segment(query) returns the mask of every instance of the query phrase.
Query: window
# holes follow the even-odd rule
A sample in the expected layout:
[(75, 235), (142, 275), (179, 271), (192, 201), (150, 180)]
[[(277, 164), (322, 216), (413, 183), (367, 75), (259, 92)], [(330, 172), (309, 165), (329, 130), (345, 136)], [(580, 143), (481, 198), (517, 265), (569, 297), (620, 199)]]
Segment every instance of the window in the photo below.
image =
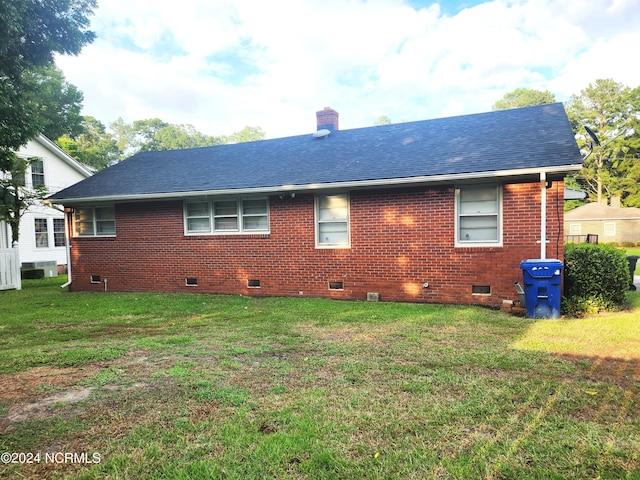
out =
[(266, 200), (242, 200), (242, 228), (246, 231), (261, 231), (268, 230), (268, 218), (266, 204)]
[(115, 223), (115, 208), (112, 206), (104, 206), (102, 207), (84, 207), (76, 208), (74, 214), (74, 232), (76, 236), (113, 236), (116, 234)]
[(35, 228), (35, 239), (37, 248), (49, 248), (48, 235), (48, 223), (46, 218), (34, 218)]
[(66, 247), (65, 230), (65, 219), (55, 218), (53, 219), (54, 247)]
[(604, 232), (604, 236), (615, 236), (616, 234), (616, 223), (614, 222), (605, 222), (603, 226)]
[(214, 219), (214, 231), (238, 231), (238, 201), (213, 201)]
[(339, 248), (349, 247), (350, 243), (349, 226), (349, 196), (346, 194), (339, 194), (335, 195), (320, 195), (316, 197), (316, 247)]
[(501, 188), (496, 186), (475, 186), (471, 187), (464, 187), (456, 189), (456, 246), (479, 245), (500, 245), (502, 240), (501, 235)]
[(185, 202), (185, 229), (187, 234), (205, 234), (264, 233), (269, 232), (269, 207), (267, 198), (254, 199), (201, 200)]
[(569, 235), (581, 235), (581, 224), (570, 224)]
[(32, 186), (34, 187), (41, 186), (45, 186), (44, 165), (42, 160), (36, 160), (31, 163), (31, 170)]
[(210, 230), (209, 206), (208, 202), (193, 202), (186, 205), (187, 231), (192, 232), (209, 232)]

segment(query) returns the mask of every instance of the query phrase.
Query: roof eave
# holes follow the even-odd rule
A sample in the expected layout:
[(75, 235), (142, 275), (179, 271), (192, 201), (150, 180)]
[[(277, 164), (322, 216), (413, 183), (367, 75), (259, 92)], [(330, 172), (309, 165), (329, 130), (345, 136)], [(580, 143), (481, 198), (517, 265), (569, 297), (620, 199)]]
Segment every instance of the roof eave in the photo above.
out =
[(163, 200), (211, 196), (273, 194), (290, 191), (302, 192), (311, 191), (354, 189), (364, 189), (398, 187), (406, 187), (426, 185), (439, 185), (457, 183), (467, 183), (510, 180), (519, 182), (535, 180), (542, 171), (548, 175), (564, 175), (576, 172), (582, 168), (582, 164), (574, 164), (561, 166), (479, 172), (409, 177), (336, 182), (301, 184), (288, 184), (271, 186), (213, 190), (122, 195), (84, 197), (80, 198), (49, 198), (50, 203), (72, 205), (94, 203)]

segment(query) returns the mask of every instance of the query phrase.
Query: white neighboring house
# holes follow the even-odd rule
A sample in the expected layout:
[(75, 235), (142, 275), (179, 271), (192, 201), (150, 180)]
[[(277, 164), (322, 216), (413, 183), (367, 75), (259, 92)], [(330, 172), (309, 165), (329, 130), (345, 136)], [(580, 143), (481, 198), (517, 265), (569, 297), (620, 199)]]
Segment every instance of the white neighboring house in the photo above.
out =
[[(20, 224), (19, 249), (19, 261), (24, 266), (31, 266), (35, 263), (48, 262), (48, 265), (55, 265), (54, 269), (45, 269), (45, 276), (57, 275), (58, 266), (66, 266), (67, 256), (65, 241), (64, 213), (61, 209), (43, 204), (31, 205), (23, 215)], [(25, 178), (25, 187), (30, 188), (36, 185), (44, 185), (49, 195), (93, 175), (94, 171), (89, 167), (77, 161), (46, 137), (41, 135), (17, 151), (18, 157), (29, 158), (37, 157), (41, 160), (28, 166)], [(0, 250), (11, 248), (11, 227), (0, 220)]]

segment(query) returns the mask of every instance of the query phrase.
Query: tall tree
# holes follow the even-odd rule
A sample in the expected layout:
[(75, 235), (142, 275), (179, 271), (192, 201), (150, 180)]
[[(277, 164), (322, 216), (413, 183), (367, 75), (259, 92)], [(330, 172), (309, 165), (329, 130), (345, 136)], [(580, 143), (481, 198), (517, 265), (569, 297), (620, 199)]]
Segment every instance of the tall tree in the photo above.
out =
[[(36, 101), (39, 84), (33, 81), (36, 69), (53, 65), (53, 53), (78, 55), (83, 46), (94, 40), (95, 34), (88, 29), (90, 16), (96, 5), (96, 0), (0, 0), (0, 198), (2, 202), (0, 209), (0, 218), (8, 222), (12, 230), (12, 238), (15, 243), (18, 239), (20, 219), (25, 208), (34, 200), (21, 182), (28, 162), (18, 158), (14, 152), (41, 132), (46, 122)], [(36, 191), (41, 197), (45, 193)]]
[(27, 74), (32, 85), (30, 92), (33, 104), (37, 106), (39, 116), (41, 120), (41, 133), (53, 140), (63, 135), (75, 136), (83, 132), (83, 119), (80, 113), (82, 107), (83, 95), (77, 87), (67, 82), (61, 70), (52, 65), (41, 68), (37, 68)]
[(170, 124), (160, 129), (159, 129), (154, 138), (156, 150), (170, 150), (194, 148), (208, 146), (220, 145), (224, 143), (223, 138), (210, 136), (203, 134), (195, 129), (193, 125), (178, 125)]
[(501, 100), (498, 100), (492, 107), (493, 111), (502, 110), (547, 104), (556, 102), (555, 97), (551, 92), (524, 88), (519, 88), (511, 92), (506, 93)]
[(246, 126), (241, 130), (234, 133), (227, 137), (222, 139), (223, 143), (231, 144), (248, 142), (261, 140), (265, 138), (265, 132), (261, 127), (257, 126)]
[(96, 4), (96, 0), (0, 0), (0, 99), (0, 156), (6, 159), (8, 152), (19, 148), (41, 132), (42, 120), (33, 101), (33, 70), (39, 68), (53, 65), (53, 53), (77, 55), (84, 45), (93, 41), (95, 34), (88, 29), (89, 22), (88, 18)]
[(129, 125), (120, 118), (110, 125), (115, 140), (124, 157), (132, 155), (141, 151), (170, 150), (202, 147), (262, 140), (265, 136), (265, 132), (259, 127), (246, 126), (241, 130), (228, 136), (210, 136), (197, 131), (193, 125), (185, 124), (170, 124), (158, 118), (138, 120)]
[[(637, 135), (638, 116), (640, 115), (640, 102), (637, 94), (628, 87), (611, 79), (600, 79), (572, 97), (566, 105), (567, 112), (580, 146), (587, 157), (580, 172), (576, 177), (591, 198), (599, 202), (606, 196), (617, 195), (628, 196), (628, 179), (625, 174), (625, 170), (634, 169), (634, 164), (629, 162), (633, 155), (633, 142)], [(596, 135), (599, 140), (599, 146), (587, 132), (584, 126), (589, 127)]]
[(60, 136), (55, 142), (67, 152), (79, 161), (97, 169), (101, 170), (117, 162), (121, 159), (121, 153), (114, 137), (111, 133), (107, 132), (105, 127), (100, 121), (93, 117), (89, 116), (84, 116), (82, 123), (83, 132), (75, 136), (67, 135)]

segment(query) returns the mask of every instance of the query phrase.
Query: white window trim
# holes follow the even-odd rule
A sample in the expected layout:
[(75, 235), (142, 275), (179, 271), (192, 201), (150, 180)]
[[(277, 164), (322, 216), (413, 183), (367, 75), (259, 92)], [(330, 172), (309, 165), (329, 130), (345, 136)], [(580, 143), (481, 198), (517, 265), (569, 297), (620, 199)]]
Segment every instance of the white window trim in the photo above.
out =
[[(51, 249), (51, 238), (49, 225), (49, 221), (47, 217), (34, 217), (34, 240), (36, 249), (38, 250)], [(45, 230), (44, 232), (38, 232), (36, 225), (42, 221), (44, 222)], [(39, 235), (43, 235), (44, 238), (46, 238), (46, 245), (39, 245)]]
[[(351, 248), (350, 219), (350, 197), (349, 193), (328, 193), (322, 194), (315, 195), (314, 202), (314, 223), (315, 227), (314, 229), (315, 243), (316, 249), (347, 249)], [(347, 202), (347, 215), (346, 219), (347, 229), (347, 243), (343, 244), (324, 244), (319, 242), (319, 219), (319, 201), (320, 197), (332, 196), (334, 195), (345, 195)]]
[(603, 236), (608, 237), (615, 237), (616, 235), (616, 222), (604, 222), (603, 225)]
[[(224, 197), (212, 199), (201, 198), (199, 199), (195, 198), (184, 201), (183, 206), (184, 236), (194, 236), (211, 235), (215, 236), (238, 235), (266, 235), (270, 234), (270, 205), (268, 197), (261, 196), (259, 197)], [(267, 229), (262, 230), (253, 229), (247, 230), (243, 228), (245, 214), (243, 214), (243, 202), (249, 200), (264, 200), (266, 204)], [(215, 230), (214, 201), (236, 201), (238, 228), (233, 230)], [(209, 231), (188, 231), (188, 218), (187, 203), (207, 202), (208, 206)], [(248, 216), (257, 216), (255, 215), (245, 215)]]
[[(39, 157), (29, 157), (29, 158), (42, 164), (42, 173), (37, 174), (42, 177), (42, 182), (41, 187), (46, 189), (47, 183), (47, 168), (46, 163), (43, 158)], [(34, 189), (37, 188), (33, 181), (33, 177), (36, 173), (33, 170), (33, 162), (29, 166), (29, 177), (30, 187)]]
[[(114, 205), (94, 205), (90, 206), (81, 206), (77, 209), (92, 209), (93, 234), (89, 235), (85, 234), (79, 234), (76, 227), (76, 222), (75, 211), (72, 215), (73, 221), (73, 236), (76, 238), (103, 238), (116, 237), (117, 227), (116, 222), (115, 209)], [(96, 208), (114, 208), (114, 215), (113, 219), (114, 225), (114, 233), (104, 234), (99, 234), (97, 229)]]
[[(486, 185), (480, 184), (478, 185), (462, 185), (455, 188), (454, 214), (455, 220), (455, 231), (454, 229), (455, 242), (454, 246), (462, 248), (469, 247), (482, 247), (486, 248), (503, 247), (503, 189), (501, 185)], [(493, 187), (497, 189), (498, 197), (498, 219), (497, 226), (498, 230), (497, 235), (497, 241), (492, 240), (486, 241), (461, 241), (459, 233), (460, 225), (460, 193), (461, 189), (488, 188)]]
[[(58, 249), (62, 249), (66, 248), (66, 241), (65, 227), (64, 222), (66, 221), (65, 218), (52, 218), (51, 222), (52, 224), (52, 235), (51, 233), (52, 247), (50, 248)], [(62, 245), (55, 246), (55, 237), (56, 231), (55, 227), (56, 221), (57, 220), (62, 222), (62, 230), (57, 232), (60, 234), (61, 232), (63, 241)]]
[(571, 223), (569, 226), (569, 235), (582, 235), (581, 230), (582, 232), (582, 224), (578, 223)]

